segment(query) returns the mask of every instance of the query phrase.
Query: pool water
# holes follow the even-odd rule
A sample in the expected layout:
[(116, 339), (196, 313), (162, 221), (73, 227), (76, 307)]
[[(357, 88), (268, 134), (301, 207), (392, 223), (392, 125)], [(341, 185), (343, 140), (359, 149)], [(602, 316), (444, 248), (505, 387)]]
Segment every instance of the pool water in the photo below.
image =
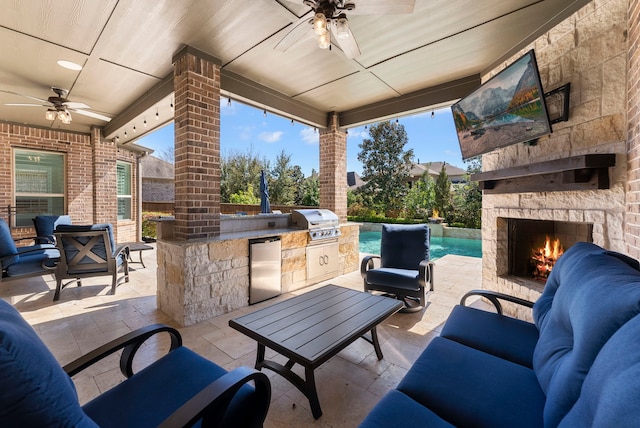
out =
[[(447, 237), (431, 237), (430, 242), (430, 258), (433, 260), (443, 257), (444, 255), (451, 254), (481, 258), (482, 256), (481, 240), (453, 238)], [(359, 235), (359, 249), (361, 253), (380, 254), (380, 248), (381, 232), (369, 231), (361, 231)]]

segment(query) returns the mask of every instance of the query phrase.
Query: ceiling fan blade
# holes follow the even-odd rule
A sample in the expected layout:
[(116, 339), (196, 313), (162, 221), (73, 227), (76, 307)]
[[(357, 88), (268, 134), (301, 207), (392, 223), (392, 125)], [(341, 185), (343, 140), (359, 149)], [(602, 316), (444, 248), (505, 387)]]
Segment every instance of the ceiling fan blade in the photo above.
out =
[(308, 23), (312, 11), (310, 11), (293, 23), (289, 32), (275, 45), (274, 49), (281, 52), (285, 52), (287, 50), (295, 44), (309, 32), (312, 32), (312, 27)]
[(33, 100), (38, 101), (42, 103), (46, 103), (47, 105), (51, 104), (48, 102), (48, 100), (30, 96), (28, 95), (21, 94), (14, 92), (0, 89), (0, 93), (1, 92), (13, 95), (20, 96), (32, 99)]
[(50, 107), (50, 105), (49, 104), (45, 105), (39, 104), (21, 103), (6, 103), (2, 105), (9, 106), (16, 106), (43, 107)]
[(398, 0), (391, 2), (387, 0), (362, 0), (358, 1), (352, 0), (348, 0), (344, 3), (354, 3), (356, 7), (354, 10), (346, 12), (348, 16), (353, 15), (384, 15), (407, 14), (413, 13), (415, 4), (415, 0)]
[(336, 44), (343, 52), (347, 58), (352, 59), (359, 57), (361, 53), (357, 42), (350, 28), (349, 31), (349, 37), (342, 39), (338, 38), (337, 33), (336, 27), (334, 24), (331, 28), (331, 37), (332, 43)]
[(90, 109), (90, 106), (83, 104), (85, 103), (66, 101), (68, 102), (61, 103), (65, 106), (70, 109)]
[(75, 113), (86, 116), (102, 120), (108, 122), (112, 121), (110, 120), (112, 119), (108, 117), (94, 112), (78, 109), (72, 109), (70, 108), (69, 110)]

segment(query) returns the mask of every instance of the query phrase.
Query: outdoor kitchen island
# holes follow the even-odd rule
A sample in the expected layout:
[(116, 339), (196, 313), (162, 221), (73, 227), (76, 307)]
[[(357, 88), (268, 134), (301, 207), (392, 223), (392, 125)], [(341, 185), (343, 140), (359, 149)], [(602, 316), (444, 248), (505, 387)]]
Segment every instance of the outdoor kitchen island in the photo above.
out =
[[(336, 225), (339, 231), (329, 244), (315, 242), (311, 237), (311, 231), (292, 224), (290, 214), (266, 214), (255, 216), (221, 216), (221, 236), (207, 239), (182, 241), (173, 239), (173, 221), (169, 219), (158, 220), (157, 263), (157, 294), (158, 308), (182, 326), (187, 326), (249, 305), (249, 240), (268, 237), (279, 237), (281, 242), (281, 279), (282, 293), (296, 290), (358, 269), (359, 257), (359, 224), (347, 223)], [(312, 255), (330, 246), (337, 250), (338, 259), (335, 270), (324, 272), (311, 268), (312, 277), (308, 277), (309, 249)]]

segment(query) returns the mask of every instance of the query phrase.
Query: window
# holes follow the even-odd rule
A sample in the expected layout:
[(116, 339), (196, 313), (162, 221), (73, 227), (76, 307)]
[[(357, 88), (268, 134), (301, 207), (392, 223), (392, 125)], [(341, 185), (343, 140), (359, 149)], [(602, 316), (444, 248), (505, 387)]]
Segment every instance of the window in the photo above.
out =
[(117, 162), (117, 187), (118, 209), (118, 220), (130, 220), (132, 217), (132, 206), (131, 177), (131, 163)]
[(41, 214), (65, 214), (65, 187), (64, 154), (29, 150), (14, 149), (14, 177), (15, 219), (14, 226), (32, 226), (32, 218)]

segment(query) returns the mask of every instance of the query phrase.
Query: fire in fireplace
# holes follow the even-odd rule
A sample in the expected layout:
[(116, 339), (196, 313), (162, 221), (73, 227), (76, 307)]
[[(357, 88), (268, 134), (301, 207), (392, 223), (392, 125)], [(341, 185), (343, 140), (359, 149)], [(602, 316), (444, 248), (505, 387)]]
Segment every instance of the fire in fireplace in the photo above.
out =
[(534, 279), (538, 280), (545, 281), (549, 275), (558, 258), (564, 253), (564, 249), (559, 239), (552, 240), (546, 235), (545, 243), (543, 247), (532, 249), (532, 253), (530, 261), (531, 273)]
[(508, 219), (508, 275), (538, 280), (545, 282), (556, 261), (564, 251), (577, 242), (592, 242), (592, 224), (584, 223), (521, 219)]

